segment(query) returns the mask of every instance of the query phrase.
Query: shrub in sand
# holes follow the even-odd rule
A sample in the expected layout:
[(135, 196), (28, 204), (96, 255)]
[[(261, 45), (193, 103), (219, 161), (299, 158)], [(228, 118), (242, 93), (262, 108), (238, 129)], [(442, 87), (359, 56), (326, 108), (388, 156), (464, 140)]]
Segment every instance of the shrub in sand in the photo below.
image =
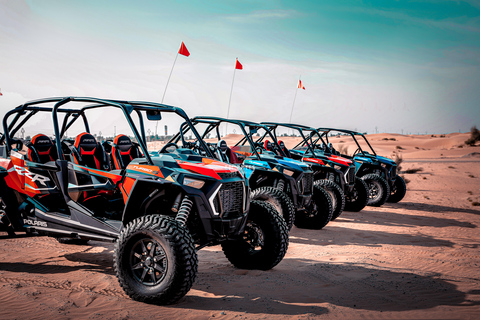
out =
[(403, 161), (403, 159), (401, 155), (399, 154), (395, 154), (395, 156), (394, 160), (397, 165), (397, 171), (400, 172), (401, 170), (401, 164)]
[(465, 144), (472, 146), (478, 141), (480, 141), (480, 131), (475, 127), (477, 126), (473, 126), (471, 129), (471, 134), (470, 138), (465, 141)]
[(423, 168), (411, 168), (413, 169), (408, 169), (405, 171), (403, 172), (409, 174), (413, 174), (418, 172), (423, 171)]

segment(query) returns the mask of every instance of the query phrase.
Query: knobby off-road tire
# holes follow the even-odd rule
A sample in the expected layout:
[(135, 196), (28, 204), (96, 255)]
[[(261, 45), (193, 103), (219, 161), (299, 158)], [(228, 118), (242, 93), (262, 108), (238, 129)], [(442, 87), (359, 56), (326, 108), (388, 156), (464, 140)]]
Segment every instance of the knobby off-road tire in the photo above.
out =
[(363, 180), (359, 178), (355, 178), (355, 182), (353, 190), (349, 193), (345, 195), (346, 200), (345, 211), (358, 212), (362, 210), (367, 204), (369, 198), (369, 194), (368, 185)]
[(273, 206), (268, 203), (258, 200), (252, 200), (250, 206), (250, 210), (248, 214), (248, 219), (242, 239), (224, 241), (221, 246), (226, 257), (235, 267), (242, 269), (249, 269), (268, 270), (274, 267), (282, 260), (286, 253), (289, 241), (288, 233), (288, 229), (284, 219), (277, 213)]
[(323, 188), (316, 184), (314, 184), (314, 188), (313, 193), (312, 200), (310, 204), (306, 209), (307, 210), (298, 211), (295, 220), (295, 226), (299, 228), (314, 229), (321, 229), (327, 225), (331, 220), (333, 212), (332, 203), (330, 196)]
[(382, 177), (376, 174), (367, 174), (361, 178), (367, 183), (369, 191), (369, 199), (366, 205), (373, 206), (380, 206), (384, 204), (388, 198), (390, 194), (390, 188), (388, 182)]
[(404, 180), (401, 176), (397, 175), (396, 179), (392, 188), (391, 187), (391, 192), (389, 198), (388, 196), (387, 202), (394, 203), (401, 201), (404, 197), (406, 193), (406, 185)]
[(120, 236), (115, 245), (114, 258), (114, 265), (119, 283), (124, 290), (132, 299), (143, 302), (162, 305), (175, 303), (189, 291), (195, 281), (198, 265), (198, 260), (194, 245), (193, 239), (186, 228), (170, 217), (158, 215), (148, 215), (136, 219), (129, 223), (121, 232)]
[(330, 196), (332, 200), (332, 204), (333, 210), (331, 221), (335, 220), (336, 218), (340, 216), (343, 211), (345, 207), (345, 196), (343, 191), (340, 186), (336, 183), (332, 181), (328, 180), (317, 180), (315, 183), (322, 187)]
[(7, 209), (7, 205), (4, 200), (2, 195), (4, 194), (0, 193), (0, 230), (2, 231), (6, 231), (9, 237), (13, 237), (16, 235), (14, 230), (6, 213)]
[(295, 208), (292, 201), (286, 193), (280, 190), (273, 187), (260, 187), (260, 188), (253, 190), (251, 194), (251, 200), (262, 200), (269, 203), (273, 205), (277, 211), (284, 219), (290, 231), (294, 223), (295, 217)]

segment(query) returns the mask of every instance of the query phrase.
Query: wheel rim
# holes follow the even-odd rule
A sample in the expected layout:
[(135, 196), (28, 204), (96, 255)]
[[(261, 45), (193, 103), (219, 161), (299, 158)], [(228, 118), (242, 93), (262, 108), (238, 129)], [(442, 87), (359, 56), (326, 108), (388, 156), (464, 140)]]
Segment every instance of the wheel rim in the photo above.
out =
[(345, 198), (347, 202), (353, 202), (357, 201), (358, 197), (358, 192), (356, 187), (354, 187), (351, 193), (345, 195)]
[(375, 201), (379, 200), (382, 195), (382, 192), (380, 184), (376, 181), (369, 181), (369, 185), (368, 183), (369, 189), (369, 197), (371, 201)]
[(253, 251), (257, 251), (262, 249), (265, 243), (264, 234), (262, 230), (259, 225), (253, 222), (248, 222), (245, 229), (245, 235), (244, 237), (247, 243), (251, 246), (251, 250)]
[(130, 258), (130, 269), (135, 279), (142, 284), (148, 286), (155, 286), (162, 282), (167, 272), (168, 266), (168, 262), (164, 248), (156, 241), (150, 238), (144, 238), (137, 241), (132, 247)]

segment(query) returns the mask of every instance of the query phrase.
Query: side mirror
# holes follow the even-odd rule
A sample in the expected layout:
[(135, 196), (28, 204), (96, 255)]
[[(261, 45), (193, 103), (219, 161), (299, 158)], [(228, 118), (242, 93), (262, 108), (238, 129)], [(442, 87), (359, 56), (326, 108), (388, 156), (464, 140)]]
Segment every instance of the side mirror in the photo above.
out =
[(158, 121), (162, 119), (161, 112), (158, 110), (149, 110), (145, 113), (147, 114), (147, 119), (153, 121)]

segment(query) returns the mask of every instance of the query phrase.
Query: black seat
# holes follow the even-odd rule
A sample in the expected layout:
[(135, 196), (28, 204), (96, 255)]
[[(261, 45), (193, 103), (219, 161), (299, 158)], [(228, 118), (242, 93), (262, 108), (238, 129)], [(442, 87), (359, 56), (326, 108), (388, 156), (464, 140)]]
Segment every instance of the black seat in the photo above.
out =
[(97, 142), (94, 136), (89, 133), (85, 132), (80, 134), (76, 137), (74, 145), (72, 149), (72, 153), (73, 157), (75, 163), (86, 166), (92, 168), (104, 170), (109, 170), (109, 166), (103, 146)]
[(284, 153), (286, 156), (287, 157), (291, 158), (291, 155), (289, 151), (286, 147), (283, 141), (281, 140), (279, 140), (278, 143), (281, 149)]
[(132, 142), (130, 138), (126, 135), (120, 134), (115, 137), (113, 141), (112, 149), (111, 153), (113, 160), (113, 164), (116, 169), (122, 169), (126, 168), (133, 159), (138, 158), (142, 156), (138, 146)]
[(56, 146), (51, 139), (47, 136), (43, 134), (37, 134), (30, 140), (32, 141), (26, 144), (28, 149), (27, 153), (27, 157), (29, 161), (44, 163), (58, 159), (58, 155)]

